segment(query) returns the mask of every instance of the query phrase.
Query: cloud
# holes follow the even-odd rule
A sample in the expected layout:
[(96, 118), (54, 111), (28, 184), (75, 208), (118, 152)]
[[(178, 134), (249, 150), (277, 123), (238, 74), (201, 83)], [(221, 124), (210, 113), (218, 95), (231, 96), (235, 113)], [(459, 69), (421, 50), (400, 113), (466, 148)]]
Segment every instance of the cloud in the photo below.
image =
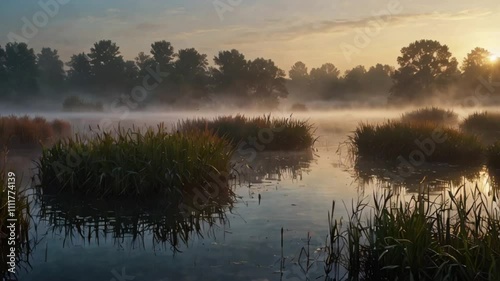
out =
[(398, 14), (394, 15), (388, 14), (379, 15), (356, 19), (323, 20), (309, 21), (292, 24), (288, 22), (277, 20), (267, 20), (267, 27), (251, 28), (247, 28), (247, 31), (235, 36), (226, 43), (229, 45), (236, 45), (250, 43), (263, 40), (290, 41), (306, 36), (326, 34), (340, 35), (352, 33), (361, 28), (370, 27), (378, 23), (382, 28), (404, 26), (409, 24), (414, 25), (420, 23), (426, 24), (430, 21), (458, 21), (475, 19), (487, 16), (494, 13), (490, 11), (480, 10), (464, 10), (453, 13), (432, 13), (410, 14)]
[(144, 23), (140, 23), (135, 26), (135, 29), (142, 31), (146, 31), (158, 29), (166, 27), (166, 24), (152, 23), (146, 22), (142, 22)]
[(167, 9), (165, 12), (166, 15), (178, 15), (185, 14), (186, 12), (185, 8), (183, 7), (175, 7), (177, 8)]

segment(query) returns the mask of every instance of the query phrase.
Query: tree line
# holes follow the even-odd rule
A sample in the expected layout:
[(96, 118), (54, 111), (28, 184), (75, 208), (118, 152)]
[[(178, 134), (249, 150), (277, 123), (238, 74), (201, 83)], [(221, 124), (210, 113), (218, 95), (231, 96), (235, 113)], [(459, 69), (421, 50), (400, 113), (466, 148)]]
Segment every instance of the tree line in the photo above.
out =
[[(238, 50), (220, 51), (213, 59), (213, 66), (209, 66), (207, 55), (200, 53), (194, 48), (175, 50), (169, 41), (159, 41), (152, 43), (148, 53), (141, 52), (132, 60), (124, 60), (116, 43), (109, 40), (101, 40), (93, 45), (88, 52), (73, 55), (65, 65), (55, 49), (43, 48), (38, 54), (25, 43), (7, 43), (4, 49), (0, 45), (0, 98), (14, 101), (34, 97), (61, 98), (76, 94), (92, 95), (97, 99), (109, 99), (129, 92), (137, 85), (150, 85), (147, 89), (150, 94), (147, 103), (179, 105), (194, 103), (207, 103), (220, 97), (236, 106), (252, 105), (268, 108), (276, 107), (280, 100), (289, 97), (299, 100), (361, 101), (375, 99), (391, 103), (426, 103), (431, 99), (445, 95), (457, 99), (465, 97), (478, 90), (478, 85), (498, 81), (500, 73), (500, 63), (492, 60), (492, 54), (484, 48), (475, 48), (464, 58), (461, 68), (447, 46), (437, 41), (429, 40), (416, 41), (401, 49), (397, 68), (387, 65), (377, 64), (368, 68), (360, 65), (343, 73), (331, 62), (310, 70), (300, 61), (295, 63), (286, 75), (272, 60), (261, 58), (249, 60)], [(150, 83), (144, 78), (157, 75), (162, 74), (161, 83)]]

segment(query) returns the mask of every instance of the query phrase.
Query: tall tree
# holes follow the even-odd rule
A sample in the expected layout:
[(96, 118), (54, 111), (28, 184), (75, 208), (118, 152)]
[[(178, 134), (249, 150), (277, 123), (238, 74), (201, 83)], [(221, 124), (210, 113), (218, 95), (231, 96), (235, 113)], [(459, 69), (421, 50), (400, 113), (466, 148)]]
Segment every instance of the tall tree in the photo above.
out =
[(68, 72), (68, 78), (69, 86), (74, 90), (88, 91), (92, 88), (91, 84), (93, 80), (92, 68), (91, 61), (88, 55), (84, 53), (79, 53), (81, 54), (73, 55), (67, 65), (70, 68)]
[(370, 67), (364, 76), (361, 82), (362, 83), (362, 87), (366, 94), (368, 94), (371, 96), (383, 96), (387, 98), (393, 82), (391, 78), (394, 72), (394, 68), (388, 65), (377, 64), (374, 66)]
[(5, 97), (10, 91), (10, 89), (8, 83), (8, 76), (7, 67), (6, 63), (7, 59), (5, 50), (0, 46), (0, 97)]
[(127, 88), (131, 90), (135, 85), (142, 82), (140, 79), (140, 71), (135, 62), (130, 60), (124, 63), (124, 67), (123, 74), (125, 80), (123, 81)]
[(59, 58), (57, 50), (53, 50), (50, 48), (42, 48), (41, 53), (37, 55), (38, 57), (38, 67), (40, 71), (39, 83), (41, 88), (46, 91), (51, 91), (60, 92), (62, 89), (65, 77), (65, 72), (63, 68), (64, 64)]
[(230, 51), (220, 51), (217, 56), (214, 57), (214, 62), (217, 68), (212, 68), (211, 71), (215, 86), (215, 91), (218, 93), (237, 96), (241, 94), (246, 95), (248, 90), (249, 82), (249, 67), (250, 63), (245, 58), (245, 56), (238, 51), (234, 49)]
[(208, 64), (207, 55), (201, 54), (193, 48), (185, 49), (179, 50), (178, 54), (176, 55), (177, 59), (174, 64), (174, 73), (173, 78), (179, 92), (184, 98), (188, 97), (197, 99), (206, 97), (208, 89), (207, 86), (208, 82), (208, 78), (207, 74), (208, 70)]
[(153, 68), (155, 63), (154, 59), (149, 55), (144, 53), (145, 52), (140, 52), (135, 59), (135, 62), (139, 70), (140, 76), (144, 77), (148, 72), (147, 70), (148, 66), (149, 68)]
[(391, 101), (396, 102), (425, 102), (426, 98), (431, 97), (438, 91), (445, 90), (456, 80), (459, 74), (457, 60), (453, 57), (447, 46), (432, 40), (421, 40), (410, 44), (409, 46), (402, 48), (401, 53), (397, 60), (399, 65), (393, 76), (394, 84), (391, 90)]
[(334, 64), (330, 63), (325, 63), (319, 68), (313, 68), (311, 71), (310, 75), (312, 80), (320, 81), (325, 80), (334, 80), (339, 78), (340, 72)]
[(277, 67), (271, 59), (258, 58), (251, 62), (249, 67), (250, 81), (250, 90), (249, 95), (257, 104), (271, 108), (277, 107), (280, 98), (286, 98), (288, 95), (288, 91), (285, 85), (285, 72)]
[(110, 91), (123, 90), (123, 84), (125, 63), (122, 56), (120, 54), (119, 48), (115, 43), (110, 40), (102, 40), (94, 44), (90, 51), (89, 56), (91, 60), (92, 69), (95, 85), (97, 89), (105, 92)]
[(473, 93), (478, 85), (480, 85), (480, 80), (483, 79), (487, 81), (491, 80), (494, 70), (494, 65), (490, 59), (492, 54), (486, 49), (477, 47), (467, 54), (463, 61), (461, 69), (462, 69), (462, 78), (460, 81), (459, 93), (463, 96), (469, 95)]
[(289, 78), (295, 81), (298, 82), (306, 81), (309, 77), (308, 69), (304, 63), (300, 61), (299, 61), (294, 64), (289, 72)]
[(27, 43), (7, 43), (5, 53), (6, 60), (5, 64), (8, 75), (8, 82), (9, 86), (17, 95), (17, 97), (28, 94), (32, 95), (38, 93), (39, 88), (38, 87), (37, 80), (39, 73), (36, 61), (36, 56), (33, 49), (28, 47)]
[(161, 70), (162, 71), (166, 71), (170, 70), (172, 66), (172, 62), (174, 58), (174, 49), (170, 42), (163, 40), (164, 41), (160, 41), (154, 42), (151, 46), (151, 53), (153, 56), (154, 61), (158, 64)]
[(363, 87), (363, 81), (367, 72), (365, 67), (361, 65), (359, 65), (350, 70), (346, 71), (344, 78), (345, 88), (346, 91), (347, 89), (347, 94), (353, 94), (356, 96), (361, 92), (364, 90)]
[(464, 78), (476, 80), (482, 75), (484, 79), (488, 80), (491, 74), (492, 66), (491, 57), (492, 53), (485, 49), (477, 47), (471, 51), (463, 61), (462, 68)]
[(339, 78), (340, 72), (334, 64), (330, 63), (325, 63), (319, 68), (315, 68), (311, 69), (310, 76), (310, 80), (311, 88), (315, 93), (317, 98), (324, 99), (329, 99), (333, 97), (338, 96), (339, 92), (339, 85), (340, 83)]

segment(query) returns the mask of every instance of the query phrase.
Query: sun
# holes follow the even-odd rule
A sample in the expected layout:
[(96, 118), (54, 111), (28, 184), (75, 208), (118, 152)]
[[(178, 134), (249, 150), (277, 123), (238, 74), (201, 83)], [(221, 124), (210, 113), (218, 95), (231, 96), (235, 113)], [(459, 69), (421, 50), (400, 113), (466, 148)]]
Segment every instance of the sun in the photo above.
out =
[(489, 58), (490, 62), (496, 62), (499, 58), (497, 55), (493, 54), (489, 56)]

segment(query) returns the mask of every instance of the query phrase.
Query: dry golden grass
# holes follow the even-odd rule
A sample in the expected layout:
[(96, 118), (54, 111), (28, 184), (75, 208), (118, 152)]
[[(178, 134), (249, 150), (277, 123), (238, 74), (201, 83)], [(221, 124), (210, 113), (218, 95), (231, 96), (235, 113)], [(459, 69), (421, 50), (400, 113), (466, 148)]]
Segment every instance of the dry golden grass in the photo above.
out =
[(68, 137), (71, 135), (71, 127), (68, 122), (57, 119), (51, 122), (47, 121), (45, 118), (39, 117), (32, 118), (28, 116), (19, 117), (10, 115), (12, 116), (0, 116), (0, 146), (6, 146), (10, 148), (14, 148), (49, 144), (58, 139)]

